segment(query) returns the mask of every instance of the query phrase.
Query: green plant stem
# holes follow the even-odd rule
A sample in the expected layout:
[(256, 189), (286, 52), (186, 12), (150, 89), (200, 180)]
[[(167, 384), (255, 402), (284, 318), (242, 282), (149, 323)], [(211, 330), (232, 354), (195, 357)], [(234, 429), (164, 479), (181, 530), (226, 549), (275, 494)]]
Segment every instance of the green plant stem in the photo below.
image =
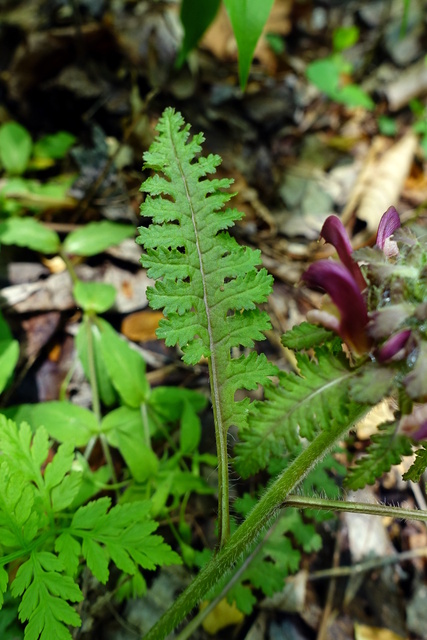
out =
[[(304, 478), (334, 445), (336, 441), (344, 437), (353, 424), (343, 427), (335, 427), (328, 431), (321, 432), (315, 439), (274, 482), (266, 491), (252, 511), (229, 540), (223, 549), (210, 561), (158, 622), (145, 636), (145, 640), (163, 640), (184, 619), (211, 588), (231, 570), (239, 558), (250, 553), (253, 544), (257, 542), (263, 532), (270, 527), (278, 516), (287, 496)], [(354, 421), (360, 419), (367, 410), (361, 410), (359, 415), (353, 417)]]
[(229, 537), (230, 528), (229, 509), (229, 486), (227, 434), (223, 424), (221, 413), (221, 406), (217, 381), (218, 380), (215, 360), (212, 356), (209, 360), (209, 375), (211, 390), (217, 455), (218, 459), (218, 526), (219, 548), (223, 548)]
[(340, 500), (333, 500), (293, 495), (289, 495), (284, 502), (285, 506), (300, 508), (318, 509), (332, 511), (342, 511), (354, 513), (360, 513), (368, 515), (389, 516), (399, 519), (415, 520), (427, 522), (427, 512), (419, 510), (407, 509), (379, 504), (372, 504)]
[(79, 279), (75, 271), (74, 265), (72, 263), (68, 256), (62, 248), (61, 248), (59, 252), (60, 257), (61, 257), (65, 264), (68, 272), (71, 278), (73, 285), (75, 285), (79, 280)]
[[(96, 373), (95, 358), (92, 329), (91, 325), (93, 321), (92, 317), (85, 313), (83, 320), (87, 336), (88, 355), (89, 382), (91, 386), (92, 396), (92, 407), (99, 425), (102, 419), (98, 384)], [(110, 471), (113, 484), (117, 484), (117, 477), (115, 471), (113, 462), (107, 440), (104, 434), (100, 434), (100, 440), (104, 455)]]
[(260, 553), (265, 543), (271, 535), (276, 527), (277, 521), (276, 521), (262, 540), (257, 545), (233, 575), (218, 595), (208, 603), (206, 607), (200, 610), (199, 612), (179, 634), (176, 638), (176, 640), (187, 640), (192, 637), (192, 633), (197, 629), (210, 612), (214, 609), (230, 590), (238, 581), (242, 575), (247, 569), (256, 556)]

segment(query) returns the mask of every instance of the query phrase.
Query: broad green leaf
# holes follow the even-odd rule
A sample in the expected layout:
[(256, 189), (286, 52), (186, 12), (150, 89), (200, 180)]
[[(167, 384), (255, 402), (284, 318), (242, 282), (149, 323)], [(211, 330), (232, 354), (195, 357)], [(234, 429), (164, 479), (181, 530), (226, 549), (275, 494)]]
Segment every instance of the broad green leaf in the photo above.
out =
[(345, 26), (339, 27), (334, 30), (333, 37), (333, 47), (334, 51), (342, 51), (351, 47), (356, 44), (359, 38), (359, 28), (354, 25), (350, 26)]
[(102, 252), (110, 247), (118, 244), (124, 240), (133, 236), (135, 232), (133, 225), (116, 223), (108, 221), (102, 221), (86, 224), (81, 228), (70, 233), (65, 240), (63, 246), (64, 251), (70, 254), (82, 256), (92, 256)]
[(166, 421), (173, 422), (180, 419), (186, 403), (190, 403), (196, 413), (204, 409), (207, 403), (207, 398), (199, 393), (191, 390), (179, 387), (168, 387), (160, 386), (152, 389), (149, 399), (149, 404), (152, 409)]
[(121, 407), (106, 415), (102, 422), (101, 427), (107, 438), (109, 444), (119, 449), (133, 477), (139, 482), (144, 482), (150, 477), (154, 476), (157, 472), (159, 461), (157, 457), (149, 446), (149, 435), (145, 433), (140, 410), (127, 407)]
[(115, 287), (109, 284), (92, 282), (83, 282), (79, 280), (73, 287), (73, 295), (78, 306), (82, 307), (83, 310), (90, 313), (101, 314), (108, 310), (114, 303), (117, 293)]
[(180, 14), (181, 21), (184, 28), (184, 37), (177, 60), (177, 66), (180, 67), (186, 58), (189, 52), (195, 47), (206, 30), (213, 21), (220, 5), (221, 0), (204, 0), (201, 8), (200, 0), (182, 0)]
[(19, 345), (18, 341), (14, 340), (8, 324), (0, 311), (0, 393), (5, 389), (12, 375), (18, 361), (19, 355)]
[(43, 158), (60, 159), (64, 157), (70, 148), (75, 143), (76, 139), (75, 136), (68, 132), (64, 131), (58, 131), (57, 133), (50, 135), (46, 135), (34, 144), (33, 153), (34, 157)]
[(32, 140), (28, 131), (16, 122), (7, 122), (0, 127), (0, 160), (7, 173), (14, 174), (22, 174), (26, 168), (31, 154), (32, 144)]
[(273, 0), (264, 0), (260, 1), (248, 0), (223, 0), (228, 12), (236, 39), (238, 48), (240, 85), (243, 90), (246, 85), (253, 56), (256, 45), (260, 37), (273, 5)]
[(60, 246), (60, 240), (58, 234), (33, 218), (25, 217), (23, 218), (12, 218), (0, 223), (0, 244), (15, 245), (25, 247), (44, 254), (49, 254), (58, 253)]
[(363, 89), (357, 85), (353, 84), (349, 84), (340, 88), (334, 97), (334, 99), (350, 107), (363, 107), (368, 110), (372, 110), (375, 106), (375, 103)]
[(200, 442), (201, 434), (201, 427), (200, 420), (192, 405), (188, 402), (186, 402), (181, 416), (180, 427), (180, 450), (184, 455), (188, 455), (197, 449)]
[(28, 412), (28, 420), (31, 426), (34, 430), (38, 427), (43, 425), (51, 437), (60, 442), (71, 442), (77, 447), (81, 447), (86, 446), (89, 441), (95, 434), (99, 433), (98, 427), (98, 423), (94, 414), (89, 410), (66, 401), (53, 401), (30, 405), (26, 405)]
[(339, 86), (340, 73), (340, 69), (335, 60), (331, 58), (326, 58), (319, 60), (315, 60), (308, 65), (306, 69), (306, 76), (319, 90), (330, 96), (334, 95)]
[(149, 384), (146, 377), (146, 369), (145, 362), (140, 354), (129, 346), (130, 345), (116, 333), (110, 332), (105, 332), (101, 334), (100, 346), (103, 356), (111, 381), (118, 393), (123, 403), (130, 407), (137, 408), (143, 403), (147, 401), (150, 390)]
[(115, 332), (111, 325), (101, 318), (90, 318), (86, 315), (83, 322), (80, 327), (75, 340), (78, 356), (82, 364), (86, 377), (90, 382), (91, 372), (89, 365), (89, 356), (93, 353), (96, 381), (102, 402), (107, 406), (114, 404), (117, 398), (116, 393), (109, 376), (106, 365), (104, 361), (101, 346), (101, 334), (105, 332)]
[(19, 358), (19, 343), (15, 340), (0, 340), (0, 394), (5, 389), (14, 371)]

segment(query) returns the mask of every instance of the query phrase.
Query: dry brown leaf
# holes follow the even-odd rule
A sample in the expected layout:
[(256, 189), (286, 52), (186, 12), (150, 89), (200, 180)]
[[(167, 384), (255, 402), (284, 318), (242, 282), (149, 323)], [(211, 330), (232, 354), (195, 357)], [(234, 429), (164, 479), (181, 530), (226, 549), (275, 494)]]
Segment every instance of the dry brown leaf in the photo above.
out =
[(121, 327), (121, 332), (130, 340), (138, 342), (142, 342), (156, 339), (155, 331), (157, 330), (159, 322), (164, 316), (161, 312), (155, 311), (146, 310), (129, 314), (123, 321)]
[(402, 637), (389, 629), (376, 627), (372, 627), (356, 623), (354, 627), (355, 633), (355, 640), (406, 640)]
[(359, 247), (375, 237), (379, 221), (383, 213), (392, 205), (396, 205), (405, 182), (409, 174), (417, 143), (417, 136), (411, 131), (389, 149), (381, 153), (384, 143), (384, 138), (376, 139), (366, 161), (342, 215), (342, 220), (345, 225), (354, 217), (366, 223), (366, 228), (355, 237), (354, 245)]

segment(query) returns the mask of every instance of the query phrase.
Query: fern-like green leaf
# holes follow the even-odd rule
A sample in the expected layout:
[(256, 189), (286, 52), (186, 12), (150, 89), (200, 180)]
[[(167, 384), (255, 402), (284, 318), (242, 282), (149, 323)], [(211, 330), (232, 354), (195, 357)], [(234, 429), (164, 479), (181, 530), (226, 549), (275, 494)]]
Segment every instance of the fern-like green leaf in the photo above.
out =
[(253, 347), (254, 341), (264, 339), (263, 333), (271, 326), (267, 315), (255, 306), (265, 302), (271, 290), (273, 278), (263, 269), (256, 269), (261, 262), (260, 252), (241, 246), (226, 232), (243, 214), (233, 209), (222, 209), (232, 196), (224, 191), (233, 181), (226, 179), (208, 179), (207, 174), (214, 173), (221, 161), (219, 156), (198, 157), (204, 139), (202, 133), (189, 138), (189, 127), (178, 112), (167, 108), (157, 124), (159, 135), (144, 156), (145, 167), (158, 172), (144, 182), (141, 189), (148, 194), (141, 208), (141, 214), (153, 220), (148, 228), (141, 227), (138, 241), (146, 249), (141, 261), (150, 277), (157, 279), (156, 285), (147, 294), (151, 307), (164, 310), (165, 319), (161, 321), (157, 335), (170, 346), (180, 343), (185, 363), (195, 364), (203, 357), (210, 358), (212, 379), (214, 384), (213, 397), (217, 417), (224, 431), (232, 424), (244, 427), (247, 415), (247, 401), (238, 407), (234, 400), (235, 391), (240, 388), (254, 389), (259, 384), (265, 384), (277, 369), (264, 358), (255, 354), (234, 360), (230, 352), (237, 347)]
[(372, 442), (367, 449), (366, 454), (357, 460), (355, 466), (349, 469), (349, 473), (345, 481), (347, 487), (354, 490), (362, 488), (368, 484), (372, 484), (384, 473), (390, 470), (391, 466), (400, 463), (402, 457), (407, 456), (412, 454), (412, 446), (410, 441), (407, 436), (397, 434), (397, 422), (388, 422), (378, 427), (378, 432), (371, 437)]
[(71, 635), (67, 628), (68, 625), (79, 626), (82, 620), (69, 602), (78, 602), (82, 600), (83, 596), (79, 588), (70, 577), (63, 575), (64, 566), (58, 558), (51, 553), (43, 551), (33, 551), (28, 560), (21, 565), (12, 584), (12, 596), (17, 597), (23, 595), (19, 609), (19, 617), (21, 621), (28, 621), (25, 633), (25, 640), (49, 640), (53, 638), (61, 640), (71, 640)]
[(427, 445), (423, 444), (416, 452), (416, 456), (415, 460), (411, 466), (408, 470), (403, 476), (403, 480), (410, 480), (414, 482), (418, 482), (425, 471), (427, 467)]
[(312, 440), (321, 429), (330, 429), (332, 425), (350, 424), (356, 415), (363, 414), (364, 406), (349, 402), (349, 387), (358, 370), (351, 369), (344, 354), (334, 356), (326, 346), (316, 350), (316, 359), (311, 359), (305, 354), (297, 354), (297, 361), (300, 375), (293, 373), (280, 373), (278, 386), (269, 386), (266, 390), (266, 401), (257, 404), (249, 418), (249, 427), (241, 433), (242, 441), (236, 447), (236, 468), (242, 476), (247, 477), (266, 467), (271, 456), (283, 456), (285, 452), (294, 450), (301, 442), (300, 437)]
[(283, 335), (281, 341), (284, 346), (294, 350), (310, 349), (320, 345), (337, 337), (332, 331), (320, 326), (311, 324), (307, 322), (302, 323), (297, 325)]
[[(130, 575), (135, 574), (139, 567), (152, 570), (161, 565), (180, 564), (181, 560), (159, 536), (153, 534), (158, 525), (149, 516), (151, 506), (149, 502), (136, 502), (117, 505), (110, 510), (111, 499), (104, 497), (79, 508), (74, 516), (68, 533), (75, 541), (82, 540), (81, 549), (89, 568), (100, 582), (105, 583), (109, 576), (108, 566), (110, 559), (124, 572)], [(80, 554), (80, 544), (73, 542), (73, 550), (65, 545), (66, 539), (60, 541), (60, 555), (69, 554)], [(71, 562), (75, 564), (75, 559), (71, 558)]]

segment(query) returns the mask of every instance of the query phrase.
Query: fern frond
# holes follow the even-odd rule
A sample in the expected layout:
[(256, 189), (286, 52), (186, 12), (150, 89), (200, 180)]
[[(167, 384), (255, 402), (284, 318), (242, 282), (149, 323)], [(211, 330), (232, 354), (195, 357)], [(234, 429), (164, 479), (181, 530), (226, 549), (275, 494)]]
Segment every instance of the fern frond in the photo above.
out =
[(279, 385), (266, 387), (265, 401), (257, 404), (249, 418), (249, 427), (241, 433), (242, 441), (236, 447), (236, 468), (241, 475), (246, 477), (266, 467), (271, 456), (282, 457), (284, 453), (294, 451), (301, 442), (300, 437), (311, 441), (320, 430), (329, 430), (333, 425), (350, 424), (353, 416), (363, 412), (363, 405), (349, 404), (349, 389), (351, 380), (357, 375), (357, 369), (351, 369), (344, 354), (334, 356), (326, 346), (316, 350), (316, 359), (311, 359), (305, 354), (297, 354), (297, 362), (300, 374), (290, 373), (279, 373)]
[[(233, 195), (224, 192), (233, 182), (227, 179), (208, 179), (206, 175), (214, 173), (221, 161), (220, 156), (197, 157), (204, 139), (202, 133), (189, 138), (189, 126), (184, 124), (183, 117), (172, 109), (166, 109), (156, 126), (159, 134), (144, 157), (146, 167), (158, 172), (144, 182), (141, 189), (148, 194), (141, 208), (142, 215), (152, 219), (152, 224), (147, 228), (141, 227), (138, 242), (144, 246), (145, 252), (141, 261), (149, 276), (157, 280), (155, 287), (150, 289), (147, 294), (151, 307), (163, 310), (166, 318), (161, 321), (157, 336), (165, 339), (168, 346), (180, 345), (185, 363), (195, 364), (203, 357), (211, 358), (217, 406), (216, 410), (224, 429), (228, 429), (231, 419), (221, 420), (223, 413), (232, 416), (235, 391), (239, 388), (255, 388), (259, 384), (265, 384), (276, 369), (263, 358), (251, 355), (249, 359), (233, 362), (230, 352), (235, 347), (253, 347), (254, 341), (264, 339), (263, 332), (270, 328), (269, 316), (257, 309), (255, 305), (265, 302), (272, 288), (272, 277), (263, 269), (256, 269), (261, 262), (260, 252), (241, 246), (224, 231), (244, 215), (234, 209), (222, 209)], [(247, 411), (236, 410), (236, 426), (244, 426)]]
[(423, 444), (416, 452), (416, 456), (415, 460), (411, 466), (408, 470), (403, 476), (403, 480), (410, 480), (414, 482), (418, 482), (425, 471), (427, 467), (427, 445)]
[(397, 422), (382, 423), (378, 428), (378, 432), (371, 437), (372, 442), (368, 447), (365, 455), (357, 460), (355, 466), (349, 469), (349, 473), (345, 481), (347, 487), (354, 490), (362, 488), (368, 484), (372, 484), (384, 473), (390, 470), (391, 466), (400, 463), (402, 456), (407, 456), (412, 454), (412, 447), (411, 442), (407, 436), (397, 434)]
[(284, 346), (294, 350), (310, 349), (320, 345), (329, 340), (333, 339), (335, 335), (332, 331), (328, 330), (323, 327), (306, 322), (302, 322), (301, 324), (295, 326), (283, 335), (281, 341)]

